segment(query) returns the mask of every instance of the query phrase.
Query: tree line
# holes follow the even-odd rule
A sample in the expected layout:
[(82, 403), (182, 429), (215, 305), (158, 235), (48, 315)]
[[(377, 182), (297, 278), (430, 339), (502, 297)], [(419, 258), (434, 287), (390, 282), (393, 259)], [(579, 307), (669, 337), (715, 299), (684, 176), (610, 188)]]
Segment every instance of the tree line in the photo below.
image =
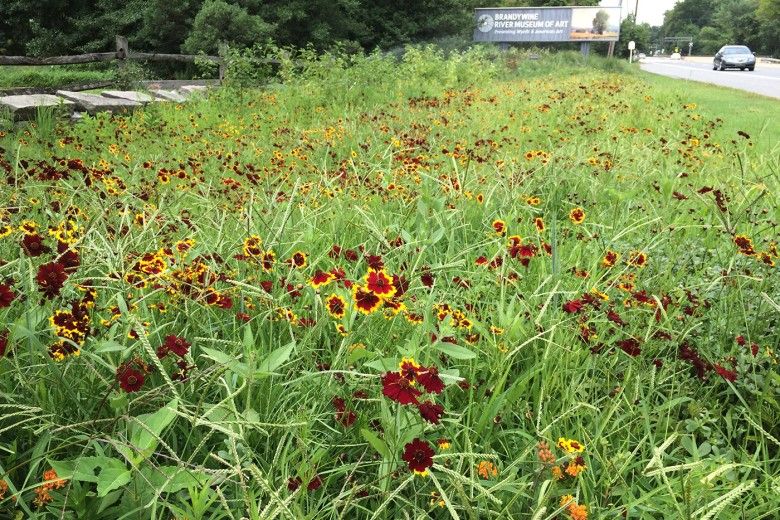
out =
[(665, 35), (691, 35), (694, 39), (694, 51), (700, 54), (712, 54), (725, 44), (741, 44), (749, 46), (756, 53), (770, 55), (780, 55), (780, 0), (684, 0), (667, 13), (663, 27)]
[(269, 40), (280, 46), (313, 46), (319, 50), (338, 45), (367, 50), (392, 48), (403, 44), (430, 41), (444, 37), (459, 37), (470, 41), (473, 27), (473, 8), (481, 6), (527, 6), (598, 5), (598, 0), (499, 1), (486, 3), (480, 0), (103, 0), (96, 2), (85, 0), (1, 0), (0, 5), (0, 53), (39, 56), (112, 50), (115, 34), (128, 36), (131, 48), (153, 52), (215, 53), (221, 44), (242, 47)]
[[(486, 2), (482, 0), (102, 0), (98, 2), (83, 0), (1, 0), (0, 5), (0, 53), (40, 56), (112, 50), (115, 34), (127, 35), (132, 48), (143, 51), (175, 53), (216, 53), (222, 43), (241, 48), (271, 41), (277, 45), (303, 47), (309, 45), (320, 50), (336, 45), (357, 50), (390, 49), (407, 43), (428, 42), (447, 37), (470, 42), (473, 26), (473, 8), (480, 7), (598, 5), (599, 0), (501, 0)], [(622, 22), (618, 53), (626, 53), (626, 43), (633, 39), (645, 53), (666, 36), (692, 36), (695, 54), (710, 54), (726, 43), (744, 44), (760, 54), (780, 55), (780, 0), (681, 0), (667, 13), (661, 28), (638, 23), (630, 16)]]

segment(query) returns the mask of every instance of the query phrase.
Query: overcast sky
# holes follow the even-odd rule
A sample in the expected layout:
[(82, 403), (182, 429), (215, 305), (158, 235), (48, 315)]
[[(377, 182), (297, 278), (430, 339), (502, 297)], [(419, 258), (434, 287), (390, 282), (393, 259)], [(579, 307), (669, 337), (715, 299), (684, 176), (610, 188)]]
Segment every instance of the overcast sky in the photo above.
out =
[[(654, 26), (660, 26), (663, 22), (663, 16), (665, 11), (669, 10), (676, 4), (678, 0), (639, 0), (638, 11), (638, 23), (648, 23)], [(623, 0), (623, 10), (624, 16), (630, 13), (633, 13), (636, 5), (636, 0)], [(616, 6), (620, 5), (620, 0), (601, 0), (601, 5), (606, 6)]]

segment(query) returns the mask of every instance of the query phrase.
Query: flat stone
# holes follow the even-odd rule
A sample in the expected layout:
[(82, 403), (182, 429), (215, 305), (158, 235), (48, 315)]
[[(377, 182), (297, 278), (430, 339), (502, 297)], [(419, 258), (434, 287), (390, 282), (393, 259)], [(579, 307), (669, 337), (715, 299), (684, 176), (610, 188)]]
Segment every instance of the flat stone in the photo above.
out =
[(115, 98), (109, 98), (98, 95), (78, 92), (62, 91), (57, 91), (58, 95), (73, 102), (79, 110), (85, 111), (91, 115), (94, 115), (99, 112), (108, 111), (112, 113), (132, 110), (141, 106), (141, 104), (130, 100)]
[(47, 94), (32, 94), (30, 95), (20, 95), (0, 97), (0, 106), (11, 112), (11, 118), (15, 121), (23, 121), (35, 119), (39, 107), (50, 107), (66, 115), (71, 114), (75, 108), (73, 103), (60, 97)]
[(101, 93), (104, 97), (128, 100), (138, 103), (145, 104), (158, 100), (153, 96), (142, 92), (130, 91), (105, 91)]
[(186, 97), (189, 97), (195, 94), (205, 95), (208, 89), (208, 87), (201, 85), (185, 85), (178, 88), (179, 92)]
[(150, 92), (155, 96), (163, 100), (168, 101), (179, 103), (185, 102), (186, 98), (178, 92), (169, 90), (151, 90)]

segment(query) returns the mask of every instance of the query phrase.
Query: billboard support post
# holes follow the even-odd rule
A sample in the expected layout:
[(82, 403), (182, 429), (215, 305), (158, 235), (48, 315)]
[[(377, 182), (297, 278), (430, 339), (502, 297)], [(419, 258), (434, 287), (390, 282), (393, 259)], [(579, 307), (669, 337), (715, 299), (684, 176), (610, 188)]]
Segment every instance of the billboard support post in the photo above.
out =
[(581, 45), (581, 52), (584, 58), (588, 58), (590, 51), (590, 42), (582, 42)]

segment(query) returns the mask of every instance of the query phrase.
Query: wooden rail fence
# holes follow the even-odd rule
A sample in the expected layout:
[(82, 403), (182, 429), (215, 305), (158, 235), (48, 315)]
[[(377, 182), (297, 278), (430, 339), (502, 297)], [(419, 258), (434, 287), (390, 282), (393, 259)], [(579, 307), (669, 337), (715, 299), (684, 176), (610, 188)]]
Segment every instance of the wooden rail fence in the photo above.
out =
[(219, 80), (224, 79), (224, 60), (218, 56), (157, 53), (134, 52), (129, 49), (127, 38), (122, 36), (116, 36), (116, 52), (92, 53), (38, 58), (23, 56), (0, 56), (0, 65), (61, 65), (104, 62), (118, 60), (121, 67), (127, 60), (164, 62), (180, 62), (193, 63), (197, 61), (210, 61), (219, 64)]

